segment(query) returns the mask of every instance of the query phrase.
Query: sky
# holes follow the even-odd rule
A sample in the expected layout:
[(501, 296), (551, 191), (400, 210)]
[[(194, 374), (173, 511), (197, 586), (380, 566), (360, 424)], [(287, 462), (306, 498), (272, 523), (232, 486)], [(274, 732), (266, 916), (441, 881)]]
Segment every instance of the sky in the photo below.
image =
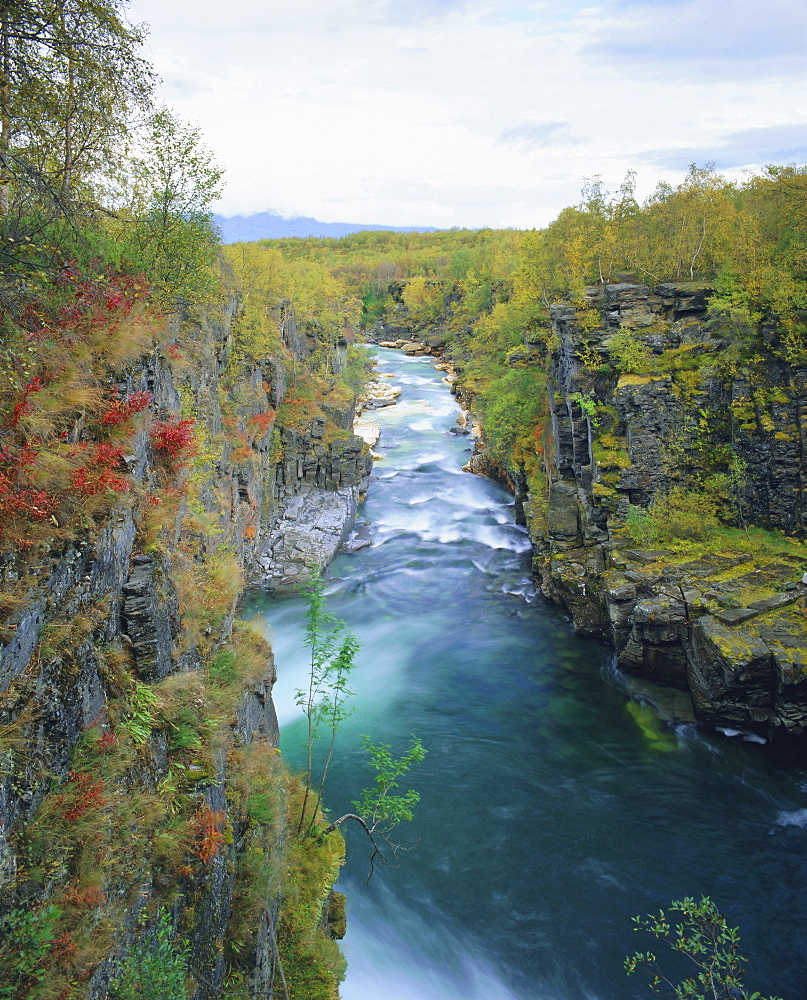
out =
[(737, 181), (771, 163), (807, 163), (807, 3), (803, 0), (608, 0), (592, 5), (564, 0), (129, 0), (128, 20), (150, 26), (145, 54), (162, 78), (159, 97), (183, 119), (198, 126), (227, 177), (223, 197), (213, 208), (223, 216), (271, 211), (327, 221), (449, 228), (545, 227), (564, 206), (578, 204), (584, 179), (599, 176), (609, 191), (618, 188), (628, 170), (636, 170), (639, 196), (647, 197), (660, 180), (679, 184), (689, 164), (713, 162), (726, 177)]

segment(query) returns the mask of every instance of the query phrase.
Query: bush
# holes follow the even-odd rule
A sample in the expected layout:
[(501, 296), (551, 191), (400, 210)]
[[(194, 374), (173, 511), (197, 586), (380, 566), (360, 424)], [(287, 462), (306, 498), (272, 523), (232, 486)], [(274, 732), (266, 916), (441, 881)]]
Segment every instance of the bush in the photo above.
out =
[(195, 419), (181, 419), (174, 417), (169, 419), (155, 422), (151, 431), (151, 439), (155, 449), (172, 459), (191, 456), (194, 443), (194, 433)]
[(648, 546), (660, 543), (684, 540), (700, 542), (706, 541), (720, 527), (717, 515), (717, 505), (714, 499), (699, 490), (686, 490), (681, 487), (675, 487), (667, 495), (657, 495), (648, 509), (631, 505), (626, 519), (625, 526), (630, 536), (637, 544)]
[(615, 367), (623, 374), (631, 373), (640, 374), (647, 372), (651, 368), (652, 355), (646, 344), (644, 343), (630, 330), (621, 330), (609, 339), (607, 346), (614, 361)]
[[(625, 959), (625, 968), (629, 975), (641, 966), (649, 966), (650, 986), (654, 993), (665, 992), (677, 1000), (763, 1000), (761, 993), (746, 993), (742, 980), (746, 960), (739, 952), (739, 929), (730, 927), (709, 897), (703, 896), (698, 903), (688, 897), (681, 901), (673, 901), (666, 912), (662, 909), (658, 916), (634, 917), (634, 930), (648, 932), (677, 955), (687, 960), (681, 967), (684, 978), (676, 985), (662, 966), (653, 952), (639, 953)], [(681, 922), (672, 926), (669, 913), (680, 913)]]
[(651, 506), (652, 517), (662, 537), (700, 541), (706, 540), (719, 526), (716, 502), (701, 491), (692, 490), (688, 491), (676, 486), (666, 496), (656, 497)]
[(188, 994), (186, 983), (189, 948), (187, 944), (179, 944), (171, 940), (171, 923), (168, 914), (162, 913), (158, 916), (153, 936), (138, 942), (122, 965), (121, 976), (113, 986), (110, 995), (114, 1000), (187, 1000)]

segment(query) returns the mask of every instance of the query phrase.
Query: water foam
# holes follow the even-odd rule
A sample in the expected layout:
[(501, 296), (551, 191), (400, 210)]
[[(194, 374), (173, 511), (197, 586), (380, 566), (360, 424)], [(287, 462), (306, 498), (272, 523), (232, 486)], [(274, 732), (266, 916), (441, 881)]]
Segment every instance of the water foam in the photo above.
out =
[(803, 829), (807, 828), (807, 808), (790, 811), (781, 811), (777, 814), (776, 825), (784, 827), (797, 827)]
[[(431, 919), (423, 920), (423, 914), (411, 911), (389, 893), (384, 893), (383, 920), (368, 921), (352, 906), (348, 935), (343, 944), (348, 961), (348, 975), (341, 988), (342, 1000), (492, 1000), (526, 1000), (508, 988), (495, 968), (482, 956), (480, 947), (473, 941), (464, 939), (453, 929), (446, 927), (441, 914), (434, 912)], [(346, 886), (351, 901), (356, 901), (356, 893)], [(396, 961), (391, 965), (390, 958), (393, 954)]]

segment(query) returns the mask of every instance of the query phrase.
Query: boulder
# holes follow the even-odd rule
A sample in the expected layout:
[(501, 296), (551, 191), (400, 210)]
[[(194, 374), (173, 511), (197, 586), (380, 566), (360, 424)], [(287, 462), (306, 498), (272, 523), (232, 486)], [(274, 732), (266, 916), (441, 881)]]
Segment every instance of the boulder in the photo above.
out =
[(353, 425), (353, 430), (354, 434), (363, 439), (371, 448), (375, 446), (380, 438), (381, 432), (380, 424), (376, 421), (361, 419), (357, 419)]
[(637, 674), (657, 683), (686, 689), (687, 685), (687, 656), (683, 643), (687, 634), (686, 611), (684, 603), (679, 599), (663, 595), (657, 595), (653, 598), (637, 602), (633, 608), (631, 630), (627, 641), (618, 658), (618, 666), (627, 672)]
[(311, 579), (313, 572), (322, 570), (329, 564), (348, 537), (355, 517), (359, 493), (357, 485), (334, 490), (329, 490), (302, 483), (300, 492), (290, 500), (280, 514), (268, 539), (268, 543), (258, 561), (262, 570), (264, 584), (277, 594), (297, 591)]

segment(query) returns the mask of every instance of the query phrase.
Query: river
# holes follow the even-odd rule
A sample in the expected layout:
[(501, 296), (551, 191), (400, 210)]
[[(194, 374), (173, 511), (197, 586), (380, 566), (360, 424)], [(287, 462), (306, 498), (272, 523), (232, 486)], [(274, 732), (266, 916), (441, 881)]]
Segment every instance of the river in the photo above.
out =
[[(611, 650), (575, 636), (566, 616), (537, 597), (529, 579), (529, 541), (513, 519), (512, 498), (492, 482), (461, 472), (470, 448), (468, 439), (449, 433), (459, 410), (432, 361), (378, 349), (379, 371), (392, 373), (403, 391), (398, 405), (369, 414), (383, 425), (374, 480), (358, 518), (372, 545), (336, 559), (328, 574), (329, 610), (346, 621), (363, 643), (352, 678), (354, 713), (341, 727), (326, 800), (332, 814), (344, 812), (370, 777), (358, 740), (363, 733), (403, 751), (411, 733), (421, 738), (429, 755), (409, 776), (422, 797), (414, 821), (401, 827), (398, 836), (410, 846), (395, 867), (381, 868), (367, 884), (369, 845), (359, 833), (348, 834), (349, 856), (339, 887), (348, 895), (348, 932), (343, 944), (350, 965), (341, 995), (347, 1000), (612, 1000), (650, 996), (645, 976), (624, 974), (623, 956), (650, 947), (651, 939), (633, 931), (631, 919), (686, 896), (709, 895), (741, 933), (750, 987), (791, 1000), (802, 1000), (807, 990), (807, 909), (800, 900), (807, 870), (807, 768), (757, 744), (702, 735), (690, 724), (664, 724), (615, 677)], [(280, 672), (274, 695), (282, 725), (281, 746), (291, 763), (302, 764), (303, 727), (293, 692), (305, 683), (302, 601), (259, 596), (251, 609), (266, 622)]]

